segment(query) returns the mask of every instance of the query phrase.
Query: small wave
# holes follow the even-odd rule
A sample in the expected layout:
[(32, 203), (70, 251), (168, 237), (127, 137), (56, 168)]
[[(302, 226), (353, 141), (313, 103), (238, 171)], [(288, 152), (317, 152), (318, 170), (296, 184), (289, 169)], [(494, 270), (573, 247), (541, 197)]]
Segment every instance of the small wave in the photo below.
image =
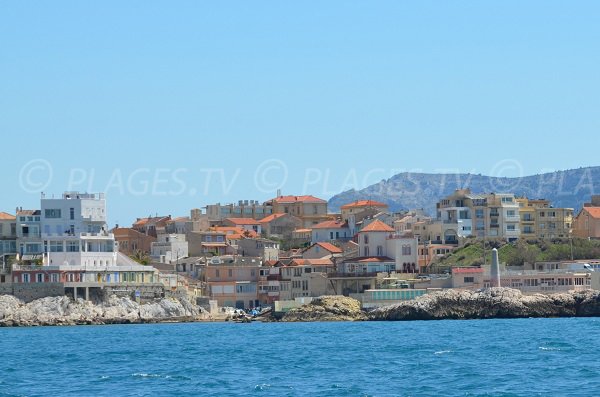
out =
[(541, 346), (540, 348), (539, 346), (539, 350), (544, 351), (561, 351), (561, 349), (557, 347), (545, 347)]
[(159, 374), (155, 374), (139, 373), (135, 373), (131, 375), (133, 376), (131, 377), (142, 378), (160, 378), (163, 377)]
[(439, 351), (434, 353), (436, 355), (441, 355), (453, 353), (451, 352), (453, 351), (447, 350), (443, 351)]
[(260, 385), (256, 385), (255, 387), (255, 391), (262, 391), (267, 390), (272, 387), (271, 386), (270, 384), (262, 384)]

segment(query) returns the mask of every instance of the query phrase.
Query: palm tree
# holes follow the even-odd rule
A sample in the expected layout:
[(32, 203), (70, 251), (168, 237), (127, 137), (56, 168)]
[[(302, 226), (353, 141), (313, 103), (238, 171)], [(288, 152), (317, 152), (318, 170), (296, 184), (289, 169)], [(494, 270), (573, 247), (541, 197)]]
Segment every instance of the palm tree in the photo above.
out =
[(130, 256), (130, 258), (143, 265), (147, 265), (150, 263), (150, 259), (146, 252), (142, 252), (144, 251), (137, 249), (134, 253), (134, 254)]

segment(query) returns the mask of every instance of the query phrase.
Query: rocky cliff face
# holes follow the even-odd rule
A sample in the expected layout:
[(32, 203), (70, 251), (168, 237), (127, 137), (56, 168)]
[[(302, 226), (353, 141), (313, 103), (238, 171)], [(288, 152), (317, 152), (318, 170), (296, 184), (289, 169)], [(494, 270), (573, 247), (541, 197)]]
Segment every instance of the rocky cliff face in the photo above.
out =
[(565, 317), (588, 316), (600, 316), (600, 291), (590, 291), (545, 295), (541, 294), (529, 295), (523, 295), (520, 291), (507, 288), (493, 288), (479, 291), (448, 290), (426, 295), (415, 300), (377, 309), (369, 313), (370, 320), (381, 321), (456, 319), (526, 318), (533, 317)]
[(288, 322), (297, 322), (336, 321), (360, 321), (368, 319), (361, 309), (360, 302), (354, 299), (342, 296), (325, 296), (314, 299), (310, 304), (291, 310), (283, 317), (281, 321)]
[(112, 296), (104, 302), (97, 304), (79, 299), (74, 301), (67, 297), (50, 297), (36, 300), (26, 304), (14, 297), (9, 295), (0, 296), (0, 326), (36, 326), (59, 325), (134, 323), (173, 321), (191, 321), (209, 318), (208, 314), (200, 308), (186, 300), (164, 299), (141, 305), (127, 298)]

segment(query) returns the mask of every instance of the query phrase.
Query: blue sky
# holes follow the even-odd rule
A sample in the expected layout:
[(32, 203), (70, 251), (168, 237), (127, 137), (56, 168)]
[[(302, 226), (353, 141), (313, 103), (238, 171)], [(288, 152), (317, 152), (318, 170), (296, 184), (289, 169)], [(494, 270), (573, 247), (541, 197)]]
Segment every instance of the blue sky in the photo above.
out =
[(0, 3), (0, 125), (4, 181), (0, 209), (13, 213), (15, 206), (37, 207), (40, 191), (59, 194), (67, 188), (107, 192), (111, 223), (128, 224), (135, 218), (155, 213), (185, 215), (190, 208), (242, 199), (268, 200), (279, 187), (287, 194), (311, 193), (325, 198), (351, 187), (360, 188), (402, 171), (444, 172), (455, 171), (514, 176), (597, 164), (597, 145), (592, 144), (600, 126), (600, 50), (599, 3), (593, 2), (529, 1), (475, 2), (382, 1), (374, 2), (131, 2), (11, 2)]

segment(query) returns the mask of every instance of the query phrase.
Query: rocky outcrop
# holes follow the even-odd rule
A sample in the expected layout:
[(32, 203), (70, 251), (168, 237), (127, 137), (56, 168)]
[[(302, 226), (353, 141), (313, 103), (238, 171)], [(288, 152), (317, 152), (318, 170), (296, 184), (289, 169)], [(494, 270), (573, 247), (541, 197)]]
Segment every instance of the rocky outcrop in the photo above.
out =
[(360, 302), (354, 299), (342, 296), (323, 296), (318, 298), (313, 299), (312, 302), (299, 308), (293, 309), (284, 315), (281, 321), (288, 322), (304, 322), (327, 321), (362, 321), (367, 319), (366, 314), (362, 311)]
[(565, 317), (588, 316), (600, 316), (600, 291), (588, 291), (564, 293), (549, 295), (540, 294), (528, 295), (523, 295), (520, 291), (508, 288), (491, 288), (477, 291), (457, 290), (447, 290), (425, 295), (415, 300), (377, 309), (369, 313), (369, 320), (382, 321), (455, 319), (525, 318), (532, 317)]
[(36, 326), (59, 325), (99, 324), (139, 323), (177, 321), (194, 321), (208, 319), (208, 315), (204, 310), (184, 299), (165, 298), (148, 303), (140, 304), (124, 297), (111, 296), (106, 301), (96, 304), (81, 299), (73, 300), (65, 296), (43, 298), (26, 304), (13, 296), (3, 294), (0, 298), (0, 326)]

